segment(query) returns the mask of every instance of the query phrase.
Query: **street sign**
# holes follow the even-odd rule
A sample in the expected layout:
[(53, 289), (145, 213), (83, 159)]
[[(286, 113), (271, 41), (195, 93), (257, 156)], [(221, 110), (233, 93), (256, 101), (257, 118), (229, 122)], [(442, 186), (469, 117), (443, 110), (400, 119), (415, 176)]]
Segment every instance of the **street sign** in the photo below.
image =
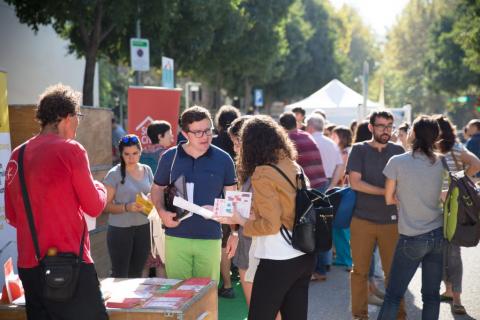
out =
[(263, 96), (263, 90), (261, 89), (255, 89), (254, 92), (254, 106), (257, 107), (262, 107), (264, 103)]
[(149, 60), (149, 39), (131, 38), (130, 41), (131, 66), (133, 71), (149, 71), (150, 67)]
[(162, 57), (162, 86), (164, 87), (173, 89), (174, 87), (174, 60), (170, 58), (166, 57)]

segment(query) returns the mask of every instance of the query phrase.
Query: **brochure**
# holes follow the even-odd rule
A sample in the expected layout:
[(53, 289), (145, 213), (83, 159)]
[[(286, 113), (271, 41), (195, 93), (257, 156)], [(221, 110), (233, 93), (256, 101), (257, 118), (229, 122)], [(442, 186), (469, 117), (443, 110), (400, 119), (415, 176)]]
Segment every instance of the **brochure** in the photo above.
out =
[[(235, 206), (236, 209), (242, 217), (248, 219), (250, 216), (251, 207), (252, 199), (252, 192), (232, 191), (226, 191), (225, 196), (225, 201), (231, 204), (226, 206), (226, 211)], [(233, 210), (232, 213), (233, 215)]]
[(143, 208), (142, 213), (148, 216), (151, 211), (153, 208), (153, 204), (151, 200), (142, 192), (136, 195), (136, 203), (143, 206)]
[(200, 215), (205, 218), (208, 219), (212, 219), (214, 215), (212, 211), (209, 210), (197, 205), (182, 198), (176, 196), (173, 201), (173, 205), (190, 212), (190, 213), (194, 213)]
[(158, 297), (154, 297), (150, 299), (145, 303), (144, 302), (143, 308), (149, 308), (154, 309), (152, 308), (167, 309), (178, 309), (183, 303), (187, 301), (185, 298), (181, 297), (169, 297), (162, 296)]

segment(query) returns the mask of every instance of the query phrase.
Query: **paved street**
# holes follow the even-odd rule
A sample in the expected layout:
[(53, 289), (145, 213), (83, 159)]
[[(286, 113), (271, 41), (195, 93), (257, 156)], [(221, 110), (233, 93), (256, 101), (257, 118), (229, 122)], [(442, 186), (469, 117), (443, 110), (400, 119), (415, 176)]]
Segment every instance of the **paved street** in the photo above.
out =
[[(347, 320), (351, 319), (350, 306), (350, 297), (349, 274), (340, 267), (333, 267), (326, 282), (318, 283), (312, 282), (310, 287), (309, 314), (309, 320), (330, 319), (343, 319)], [(480, 247), (475, 248), (463, 248), (462, 254), (463, 258), (464, 268), (463, 289), (462, 302), (468, 312), (468, 316), (454, 316), (451, 312), (449, 303), (441, 303), (441, 314), (439, 319), (443, 320), (452, 319), (467, 320), (476, 319), (480, 320)], [(420, 320), (422, 304), (421, 295), (421, 269), (419, 269), (412, 280), (406, 295), (406, 302), (408, 319), (415, 320)], [(375, 320), (380, 307), (370, 306), (370, 318)]]

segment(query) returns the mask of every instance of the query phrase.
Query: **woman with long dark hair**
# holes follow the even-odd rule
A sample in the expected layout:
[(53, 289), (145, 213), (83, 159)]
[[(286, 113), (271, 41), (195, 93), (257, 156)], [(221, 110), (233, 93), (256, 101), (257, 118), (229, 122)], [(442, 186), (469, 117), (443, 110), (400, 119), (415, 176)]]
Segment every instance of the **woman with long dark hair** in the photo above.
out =
[[(480, 160), (472, 153), (465, 148), (457, 139), (455, 132), (455, 128), (448, 118), (442, 115), (437, 115), (433, 117), (437, 122), (440, 128), (440, 136), (437, 143), (438, 149), (445, 158), (450, 172), (457, 172), (465, 169), (465, 174), (469, 176), (474, 176), (480, 169)], [(451, 301), (453, 313), (461, 315), (467, 313), (461, 302), (462, 283), (463, 273), (463, 266), (460, 246), (449, 243), (445, 244), (445, 255), (444, 278), (446, 290), (441, 296), (441, 301)], [(444, 179), (443, 189), (448, 190), (448, 179)]]
[[(383, 172), (387, 178), (385, 186), (385, 197), (387, 205), (395, 204), (399, 207), (398, 216), (398, 224), (399, 238), (393, 260), (383, 305), (377, 319), (397, 319), (400, 302), (404, 295), (412, 278), (420, 264), (422, 264), (422, 297), (423, 303), (422, 320), (438, 319), (439, 314), (440, 298), (439, 292), (443, 269), (443, 215), (440, 203), (444, 170), (441, 159), (435, 152), (435, 144), (440, 132), (438, 124), (431, 116), (418, 116), (413, 124), (413, 129), (409, 134), (412, 150), (403, 154), (392, 157), (387, 164)], [(419, 181), (428, 181), (428, 183), (419, 183)]]
[(147, 217), (143, 212), (143, 206), (136, 203), (136, 195), (140, 193), (149, 194), (153, 180), (153, 173), (149, 166), (139, 163), (140, 156), (142, 150), (139, 139), (136, 135), (126, 135), (119, 140), (119, 149), (121, 162), (108, 172), (104, 180), (107, 191), (107, 204), (105, 212), (109, 212), (107, 236), (107, 245), (112, 264), (111, 276), (122, 278), (140, 278), (150, 250), (150, 236), (149, 223)]
[(300, 171), (300, 167), (295, 161), (297, 154), (292, 142), (285, 131), (275, 122), (271, 118), (264, 116), (258, 116), (246, 121), (241, 130), (240, 138), (241, 146), (237, 163), (237, 170), (239, 179), (242, 184), (250, 178), (253, 192), (252, 211), (255, 215), (255, 220), (248, 220), (235, 213), (232, 218), (223, 218), (221, 223), (237, 223), (243, 226), (244, 235), (255, 236), (256, 245), (255, 250), (255, 257), (260, 260), (254, 279), (248, 319), (274, 320), (279, 310), (283, 320), (302, 320), (307, 319), (308, 302), (308, 289), (310, 277), (314, 267), (315, 257), (294, 249), (280, 234), (281, 225), (292, 231), (295, 213), (295, 200), (296, 190), (272, 165), (276, 167), (284, 173), (292, 183), (296, 184), (296, 176)]

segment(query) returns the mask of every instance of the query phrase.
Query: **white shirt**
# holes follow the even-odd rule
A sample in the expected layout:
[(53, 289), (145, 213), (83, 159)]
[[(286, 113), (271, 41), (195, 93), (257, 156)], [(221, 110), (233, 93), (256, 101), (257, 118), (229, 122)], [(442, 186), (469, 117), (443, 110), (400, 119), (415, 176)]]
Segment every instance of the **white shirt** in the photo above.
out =
[(343, 163), (341, 153), (337, 145), (334, 141), (329, 138), (324, 136), (322, 132), (316, 131), (312, 135), (316, 143), (321, 155), (323, 167), (327, 178), (332, 178), (334, 170), (337, 165), (342, 165)]
[(288, 244), (279, 231), (277, 234), (265, 236), (259, 236), (255, 237), (255, 258), (260, 259), (282, 260), (286, 260), (298, 257), (305, 254), (304, 252), (294, 249), (292, 245)]

